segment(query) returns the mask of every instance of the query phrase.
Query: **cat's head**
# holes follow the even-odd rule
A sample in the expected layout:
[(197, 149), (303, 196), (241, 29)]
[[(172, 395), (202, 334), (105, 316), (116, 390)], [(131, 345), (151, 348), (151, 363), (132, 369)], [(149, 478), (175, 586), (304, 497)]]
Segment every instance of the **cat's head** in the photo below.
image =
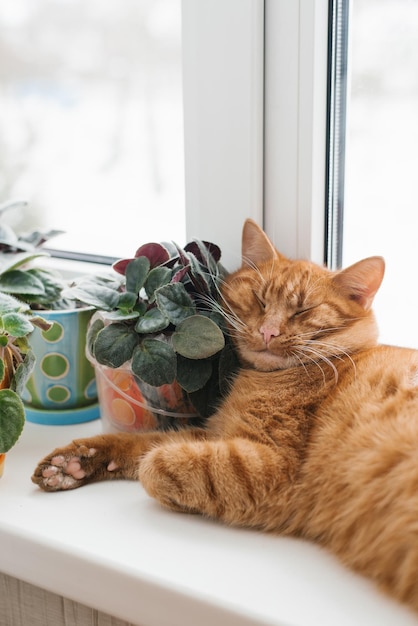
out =
[(300, 260), (290, 260), (278, 252), (263, 231), (251, 220), (247, 220), (244, 225), (242, 243), (242, 267), (227, 278), (223, 288), (224, 310), (241, 360), (248, 365), (262, 371), (268, 371), (328, 360), (333, 357), (351, 353), (359, 349), (374, 346), (377, 339), (377, 327), (370, 307), (384, 275), (384, 260), (380, 257), (371, 257), (357, 263), (344, 270), (333, 272), (308, 261)]

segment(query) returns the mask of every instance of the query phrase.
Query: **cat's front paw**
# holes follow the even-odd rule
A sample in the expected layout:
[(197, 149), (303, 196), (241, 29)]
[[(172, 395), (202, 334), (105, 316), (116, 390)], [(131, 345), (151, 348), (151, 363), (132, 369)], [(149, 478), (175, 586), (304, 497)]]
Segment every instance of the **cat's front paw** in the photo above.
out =
[(63, 448), (55, 450), (41, 461), (36, 468), (32, 477), (33, 482), (46, 491), (54, 491), (74, 489), (87, 483), (114, 477), (112, 473), (119, 469), (115, 461), (109, 459), (99, 447), (95, 447), (92, 440), (78, 440)]

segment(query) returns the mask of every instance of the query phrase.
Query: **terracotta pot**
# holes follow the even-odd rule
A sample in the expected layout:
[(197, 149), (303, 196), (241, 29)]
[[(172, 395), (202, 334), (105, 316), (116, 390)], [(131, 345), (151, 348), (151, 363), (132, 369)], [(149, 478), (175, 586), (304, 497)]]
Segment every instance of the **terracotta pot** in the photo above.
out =
[(5, 453), (0, 453), (0, 478), (1, 478), (3, 474), (5, 461), (6, 455)]

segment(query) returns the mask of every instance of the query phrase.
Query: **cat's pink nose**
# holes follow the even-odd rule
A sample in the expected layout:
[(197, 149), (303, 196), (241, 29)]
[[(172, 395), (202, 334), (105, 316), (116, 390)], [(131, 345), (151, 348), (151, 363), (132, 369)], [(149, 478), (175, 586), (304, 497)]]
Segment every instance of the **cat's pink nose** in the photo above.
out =
[(268, 344), (273, 337), (277, 337), (280, 333), (278, 328), (274, 327), (267, 326), (263, 326), (259, 328), (260, 332), (263, 336), (265, 343)]

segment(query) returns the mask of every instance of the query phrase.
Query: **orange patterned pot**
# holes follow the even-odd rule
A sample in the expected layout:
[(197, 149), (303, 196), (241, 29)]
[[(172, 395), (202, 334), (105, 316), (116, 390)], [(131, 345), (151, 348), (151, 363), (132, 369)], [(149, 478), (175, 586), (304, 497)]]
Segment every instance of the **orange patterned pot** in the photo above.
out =
[(187, 395), (176, 382), (172, 384), (159, 387), (152, 387), (141, 382), (132, 374), (129, 364), (115, 369), (98, 364), (93, 358), (96, 374), (97, 389), (104, 432), (111, 432), (119, 431), (132, 432), (146, 430), (157, 430), (176, 429), (201, 424), (201, 419), (196, 412)]

